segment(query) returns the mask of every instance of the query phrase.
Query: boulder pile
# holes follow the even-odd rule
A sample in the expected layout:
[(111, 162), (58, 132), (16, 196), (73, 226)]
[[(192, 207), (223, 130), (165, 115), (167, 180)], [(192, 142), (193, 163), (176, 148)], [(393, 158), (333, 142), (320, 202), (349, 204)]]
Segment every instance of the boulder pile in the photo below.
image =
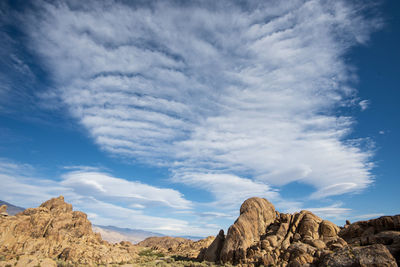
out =
[(72, 210), (72, 205), (65, 202), (63, 196), (51, 199), (45, 202), (37, 208), (30, 208), (13, 216), (0, 216), (0, 257), (6, 260), (21, 259), (29, 255), (36, 258), (58, 260), (75, 265), (91, 265), (127, 262), (137, 257), (136, 248), (128, 242), (122, 242), (119, 244), (111, 244), (102, 240), (100, 234), (95, 234), (92, 230), (92, 226), (85, 213)]
[(331, 222), (320, 218), (309, 211), (302, 211), (298, 213), (290, 214), (278, 213), (270, 202), (262, 198), (250, 198), (243, 203), (240, 209), (240, 215), (233, 225), (229, 228), (226, 237), (222, 230), (210, 246), (200, 254), (201, 259), (216, 262), (236, 264), (243, 266), (383, 266), (397, 266), (395, 256), (398, 262), (399, 244), (399, 216), (384, 217), (366, 222), (361, 222), (349, 225), (342, 229)]

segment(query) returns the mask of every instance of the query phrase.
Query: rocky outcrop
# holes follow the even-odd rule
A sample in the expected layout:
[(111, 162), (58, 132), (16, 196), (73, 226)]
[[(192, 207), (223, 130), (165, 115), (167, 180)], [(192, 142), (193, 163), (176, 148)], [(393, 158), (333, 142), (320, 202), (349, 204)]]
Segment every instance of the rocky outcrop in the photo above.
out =
[(360, 247), (355, 247), (347, 246), (325, 256), (319, 266), (342, 267), (346, 266), (351, 267), (361, 266), (360, 267), (374, 266), (379, 267), (386, 267), (397, 266), (396, 261), (388, 250), (384, 245), (378, 244), (373, 245)]
[(14, 216), (0, 217), (0, 255), (7, 260), (17, 259), (25, 255), (30, 255), (40, 259), (48, 258), (61, 260), (75, 264), (92, 265), (104, 263), (116, 263), (129, 261), (136, 257), (136, 250), (133, 245), (128, 243), (111, 245), (107, 242), (102, 240), (99, 234), (93, 233), (92, 226), (85, 213), (72, 210), (72, 205), (65, 202), (63, 196), (44, 202), (39, 208), (30, 208)]
[(220, 259), (221, 251), (223, 247), (225, 240), (224, 230), (220, 230), (219, 234), (217, 236), (213, 241), (209, 247), (200, 252), (198, 256), (199, 259), (203, 259), (210, 262), (218, 262)]
[(0, 216), (8, 216), (7, 209), (7, 205), (1, 205), (0, 208)]
[(150, 248), (154, 250), (157, 250), (166, 254), (179, 256), (187, 258), (198, 258), (199, 252), (203, 251), (208, 248), (215, 238), (211, 236), (201, 240), (195, 241), (189, 239), (177, 237), (171, 237), (165, 236), (167, 237), (150, 237), (136, 244), (141, 247), (145, 247)]
[(191, 240), (179, 237), (173, 237), (166, 236), (162, 237), (149, 237), (142, 241), (137, 244), (138, 246), (151, 248), (157, 250), (174, 250), (180, 245), (184, 243), (190, 242)]
[[(398, 235), (394, 238), (395, 234), (385, 230), (391, 230), (396, 233), (398, 219), (396, 216), (368, 224), (362, 223), (357, 225), (349, 224), (342, 230), (331, 222), (322, 219), (307, 210), (292, 214), (287, 214), (276, 212), (272, 204), (265, 199), (257, 198), (252, 198), (245, 201), (241, 208), (239, 217), (229, 229), (225, 238), (221, 231), (210, 247), (200, 254), (201, 258), (208, 261), (237, 264), (241, 266), (398, 266), (392, 255), (396, 256)], [(368, 239), (372, 242), (362, 242), (360, 238), (364, 232), (374, 233), (375, 239)], [(359, 240), (358, 247), (351, 247), (345, 240), (355, 242)], [(393, 237), (393, 242), (387, 240), (388, 236)], [(380, 230), (371, 230), (371, 225)], [(220, 253), (218, 247), (222, 247)]]
[(366, 221), (361, 221), (351, 224), (346, 224), (339, 234), (345, 241), (352, 246), (366, 246), (376, 244), (380, 244), (385, 245), (390, 252), (395, 258), (398, 264), (400, 263), (400, 214), (395, 216), (384, 216), (379, 218)]
[(219, 257), (224, 262), (237, 262), (246, 257), (246, 249), (255, 242), (260, 240), (260, 237), (266, 233), (266, 228), (275, 220), (276, 216), (275, 209), (273, 205), (265, 199), (255, 197), (247, 200), (241, 205), (240, 211), (240, 215), (234, 224), (229, 229)]

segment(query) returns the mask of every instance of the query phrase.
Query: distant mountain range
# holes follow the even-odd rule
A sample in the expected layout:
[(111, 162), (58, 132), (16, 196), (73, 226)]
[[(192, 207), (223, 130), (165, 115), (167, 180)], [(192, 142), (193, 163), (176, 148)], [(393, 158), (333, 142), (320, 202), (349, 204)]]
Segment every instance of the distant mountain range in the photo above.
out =
[[(102, 238), (107, 241), (113, 243), (117, 243), (123, 241), (129, 241), (135, 244), (149, 237), (161, 237), (166, 236), (159, 233), (147, 231), (136, 229), (125, 228), (121, 228), (113, 226), (109, 226), (93, 225), (93, 231), (101, 234)], [(196, 241), (201, 239), (204, 237), (190, 236), (173, 236), (175, 237), (179, 237)]]
[(7, 213), (10, 215), (14, 215), (20, 212), (25, 210), (25, 208), (24, 208), (10, 204), (10, 203), (0, 200), (0, 206), (3, 205), (7, 205)]
[(133, 243), (137, 243), (149, 237), (158, 236), (158, 237), (163, 236), (162, 234), (153, 232), (135, 229), (125, 228), (121, 228), (113, 226), (109, 226), (93, 225), (93, 231), (101, 234), (102, 238), (107, 241), (113, 243), (118, 243), (122, 241), (129, 241)]

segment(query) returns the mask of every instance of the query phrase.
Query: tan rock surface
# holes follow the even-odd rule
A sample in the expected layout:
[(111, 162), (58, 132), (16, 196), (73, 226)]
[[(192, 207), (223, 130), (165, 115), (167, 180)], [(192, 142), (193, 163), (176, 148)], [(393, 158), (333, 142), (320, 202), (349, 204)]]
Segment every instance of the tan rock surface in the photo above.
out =
[[(224, 236), (217, 237), (212, 244), (201, 256), (205, 260), (225, 263), (226, 262), (246, 266), (327, 266), (328, 262), (330, 266), (397, 266), (394, 257), (398, 256), (400, 245), (399, 218), (395, 216), (387, 216), (376, 221), (361, 222), (353, 224), (348, 223), (342, 230), (333, 223), (322, 219), (307, 210), (292, 214), (277, 213), (271, 203), (264, 199), (256, 198), (250, 198), (243, 203), (239, 217), (229, 229), (224, 242)], [(351, 247), (343, 238), (353, 242), (359, 247)], [(223, 246), (222, 251), (218, 254), (217, 246)]]
[(1, 205), (0, 208), (0, 216), (8, 216), (9, 214), (7, 212), (7, 205)]
[(0, 213), (5, 212), (7, 212), (7, 205), (1, 205), (0, 208)]
[(220, 260), (220, 256), (222, 248), (224, 244), (225, 238), (224, 231), (220, 230), (219, 234), (217, 235), (209, 247), (202, 251), (203, 254), (199, 254), (198, 258), (206, 261), (215, 262), (216, 262)]
[(366, 221), (362, 221), (356, 222), (352, 224), (348, 224), (340, 231), (339, 235), (351, 245), (363, 246), (375, 244), (382, 244), (386, 246), (390, 252), (395, 258), (398, 264), (400, 263), (400, 215), (393, 216), (383, 216), (379, 218)]
[(246, 251), (248, 247), (252, 245), (255, 241), (259, 241), (261, 236), (265, 234), (267, 226), (273, 222), (276, 217), (274, 206), (269, 202), (266, 199), (254, 197), (247, 200), (241, 205), (240, 211), (240, 215), (236, 221), (228, 230), (226, 238), (219, 258), (224, 262), (236, 262), (246, 257)]
[(44, 267), (57, 267), (57, 263), (53, 259), (47, 258), (38, 258), (35, 256), (28, 255), (24, 255), (16, 259), (14, 259), (7, 261), (0, 262), (0, 267), (14, 266), (17, 267), (39, 267), (37, 266)]
[(85, 213), (72, 210), (72, 205), (64, 202), (64, 198), (61, 196), (47, 201), (37, 208), (30, 208), (14, 216), (0, 217), (0, 256), (4, 257), (8, 260), (22, 257), (24, 255), (30, 255), (38, 258), (48, 258), (64, 260), (76, 264), (94, 265), (100, 263), (115, 263), (132, 260), (136, 257), (136, 251), (134, 246), (130, 244), (118, 244), (112, 245), (101, 239), (100, 235), (93, 233), (91, 224)]
[(359, 247), (352, 247), (348, 246), (344, 248), (338, 250), (333, 253), (326, 255), (321, 262), (319, 266), (342, 267), (398, 267), (395, 260), (387, 248), (383, 245), (379, 244), (374, 245)]

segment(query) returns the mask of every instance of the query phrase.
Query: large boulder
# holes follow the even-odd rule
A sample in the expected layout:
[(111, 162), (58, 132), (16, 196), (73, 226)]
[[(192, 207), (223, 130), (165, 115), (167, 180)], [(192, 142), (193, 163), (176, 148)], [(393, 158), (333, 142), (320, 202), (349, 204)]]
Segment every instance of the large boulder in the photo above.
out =
[(85, 213), (78, 211), (72, 211), (72, 205), (65, 202), (63, 196), (47, 201), (37, 208), (30, 208), (14, 216), (0, 217), (0, 255), (7, 260), (19, 259), (23, 255), (31, 255), (39, 259), (54, 258), (68, 262), (75, 265), (92, 265), (108, 263), (117, 263), (129, 261), (133, 259), (137, 256), (136, 250), (133, 245), (126, 244), (122, 245), (119, 244), (113, 245), (101, 239), (100, 235), (93, 233), (92, 226)]
[(7, 205), (1, 205), (0, 208), (0, 213), (7, 212)]
[(7, 209), (7, 205), (1, 205), (0, 208), (0, 216), (8, 216)]
[(217, 262), (220, 260), (220, 256), (223, 245), (224, 245), (225, 239), (224, 231), (222, 230), (221, 229), (219, 233), (208, 248), (203, 252), (205, 254), (202, 256), (199, 255), (199, 259), (204, 260), (211, 262)]
[(259, 241), (261, 236), (266, 233), (266, 228), (275, 220), (276, 216), (275, 207), (267, 200), (262, 198), (254, 197), (246, 200), (241, 206), (240, 211), (240, 215), (233, 225), (229, 229), (219, 258), (224, 262), (231, 262), (236, 263), (246, 258), (246, 251), (255, 241)]

